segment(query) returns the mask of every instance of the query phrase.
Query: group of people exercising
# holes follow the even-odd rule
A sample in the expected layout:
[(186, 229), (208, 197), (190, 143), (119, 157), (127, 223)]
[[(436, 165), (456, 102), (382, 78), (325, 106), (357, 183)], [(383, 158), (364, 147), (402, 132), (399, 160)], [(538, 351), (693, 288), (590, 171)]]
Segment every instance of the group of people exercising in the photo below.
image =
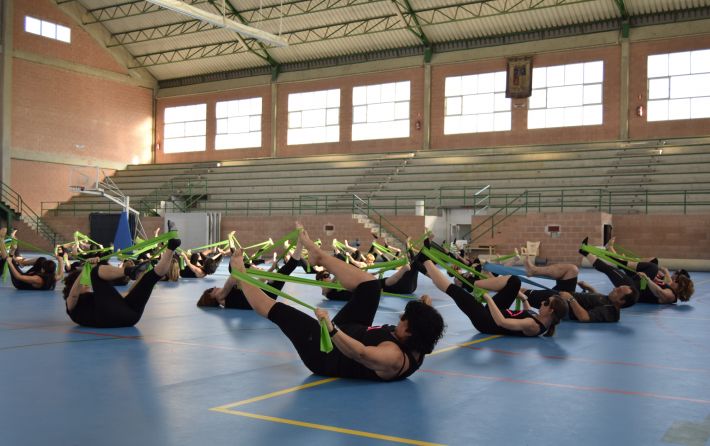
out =
[[(480, 261), (463, 257), (454, 252), (444, 252), (469, 268), (453, 275), (453, 282), (427, 252), (433, 249), (445, 250), (426, 237), (418, 254), (408, 242), (406, 254), (388, 246), (385, 254), (373, 247), (367, 255), (346, 244), (333, 244), (335, 253), (331, 255), (310, 239), (306, 230), (297, 222), (298, 242), (287, 246), (283, 264), (277, 271), (284, 278), (300, 266), (323, 283), (336, 280), (344, 289), (337, 291), (324, 286), (323, 294), (327, 299), (347, 301), (333, 319), (325, 309), (316, 308), (315, 318), (277, 300), (277, 294), (230, 274), (223, 286), (206, 289), (196, 302), (199, 307), (250, 309), (276, 324), (293, 344), (303, 362), (313, 373), (321, 375), (389, 381), (404, 379), (416, 371), (444, 334), (445, 322), (427, 294), (408, 302), (397, 325), (372, 326), (382, 291), (412, 295), (416, 289), (418, 274), (426, 275), (437, 288), (448, 295), (480, 333), (528, 337), (553, 336), (558, 324), (565, 319), (581, 322), (618, 322), (622, 310), (638, 302), (668, 304), (689, 300), (695, 288), (688, 272), (682, 269), (672, 274), (654, 259), (646, 262), (623, 261), (623, 268), (616, 267), (590, 253), (585, 239), (579, 252), (599, 271), (606, 275), (614, 286), (610, 294), (602, 294), (578, 279), (579, 269), (573, 264), (535, 266), (525, 257), (526, 275), (555, 279), (554, 287), (546, 289), (524, 289), (518, 275), (485, 274)], [(53, 290), (58, 280), (64, 279), (63, 293), (68, 316), (78, 325), (104, 328), (133, 326), (139, 321), (155, 285), (169, 275), (198, 278), (214, 273), (228, 248), (191, 254), (178, 250), (181, 240), (172, 238), (141, 258), (114, 266), (96, 254), (102, 248), (76, 243), (71, 248), (75, 262), (70, 263), (67, 245), (56, 248), (56, 262), (43, 256), (32, 260), (23, 258), (12, 244), (9, 249), (5, 246), (6, 231), (0, 230), (0, 269), (7, 265), (14, 287), (23, 290)], [(406, 255), (406, 262), (390, 276), (378, 278), (365, 270), (379, 257), (386, 260), (399, 255)], [(242, 250), (233, 247), (228, 270), (247, 271)], [(322, 322), (327, 328), (335, 349), (329, 353), (321, 352), (320, 337)], [(280, 291), (286, 281), (275, 279), (266, 283)], [(126, 293), (120, 293), (114, 286), (127, 284), (131, 280), (135, 281)], [(517, 298), (523, 307), (517, 311), (510, 309)], [(180, 257), (185, 260), (183, 268), (175, 274)], [(613, 239), (606, 248), (614, 253)], [(275, 257), (272, 270), (279, 265)]]

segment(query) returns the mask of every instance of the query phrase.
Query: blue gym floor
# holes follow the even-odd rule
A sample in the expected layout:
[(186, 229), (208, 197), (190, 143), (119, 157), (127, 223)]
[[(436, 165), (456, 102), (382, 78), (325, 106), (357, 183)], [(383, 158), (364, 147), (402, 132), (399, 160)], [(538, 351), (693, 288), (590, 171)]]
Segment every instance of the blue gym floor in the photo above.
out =
[[(505, 338), (478, 334), (447, 296), (435, 289), (428, 278), (420, 276), (418, 294), (429, 293), (449, 326), (445, 337), (417, 374), (402, 382), (385, 384), (313, 376), (302, 364), (288, 340), (273, 324), (246, 310), (199, 309), (194, 304), (204, 288), (221, 285), (227, 275), (225, 261), (212, 277), (158, 284), (141, 321), (130, 329), (94, 329), (75, 326), (66, 315), (60, 289), (52, 292), (17, 291), (8, 283), (0, 287), (0, 445), (287, 445), (438, 444), (465, 445), (665, 445), (706, 445), (710, 434), (710, 273), (691, 273), (697, 289), (689, 304), (658, 306), (640, 304), (623, 311), (620, 324), (582, 324), (563, 321), (554, 338)], [(342, 303), (322, 301), (319, 289), (289, 283), (284, 290), (312, 304), (327, 307), (333, 315)], [(375, 323), (395, 323), (406, 301), (384, 296)], [(580, 277), (601, 290), (610, 289), (603, 275), (584, 269)]]

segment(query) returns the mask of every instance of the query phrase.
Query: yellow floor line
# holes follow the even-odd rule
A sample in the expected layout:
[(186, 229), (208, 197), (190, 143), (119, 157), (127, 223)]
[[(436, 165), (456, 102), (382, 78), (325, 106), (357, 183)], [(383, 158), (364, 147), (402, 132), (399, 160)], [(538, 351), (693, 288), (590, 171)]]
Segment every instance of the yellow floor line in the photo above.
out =
[[(440, 446), (439, 444), (373, 433), (362, 431), (293, 420), (232, 410), (232, 408), (241, 406), (295, 392), (301, 390), (322, 385), (338, 380), (340, 378), (328, 378), (297, 386), (236, 402), (216, 407), (210, 409), (211, 411), (285, 424), (320, 430), (328, 431), (357, 436), (394, 442), (406, 444), (429, 446)], [(429, 355), (434, 355), (499, 338), (502, 335), (495, 335), (439, 349), (433, 352)]]
[(332, 382), (340, 378), (328, 378), (302, 385), (297, 386), (266, 394), (248, 399), (224, 405), (210, 409), (216, 411), (222, 411), (227, 409), (244, 405), (268, 399), (286, 394)]
[(386, 435), (379, 434), (356, 430), (337, 427), (293, 420), (238, 411), (226, 409), (215, 408), (210, 410), (228, 414), (284, 424), (314, 429), (333, 432), (374, 439), (413, 445), (430, 446), (442, 446), (441, 444), (421, 441)]
[(457, 349), (484, 342), (502, 337), (502, 335), (494, 335), (488, 337), (479, 339), (472, 341), (447, 347), (433, 351), (429, 356), (435, 355)]

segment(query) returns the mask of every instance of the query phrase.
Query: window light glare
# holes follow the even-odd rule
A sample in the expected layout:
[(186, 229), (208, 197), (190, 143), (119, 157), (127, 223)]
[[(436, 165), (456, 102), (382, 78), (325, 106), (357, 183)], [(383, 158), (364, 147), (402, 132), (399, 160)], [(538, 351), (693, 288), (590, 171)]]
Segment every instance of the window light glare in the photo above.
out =
[(28, 16), (25, 16), (25, 32), (32, 34), (42, 36), (47, 38), (64, 42), (71, 43), (71, 29), (68, 27), (60, 25), (47, 21)]

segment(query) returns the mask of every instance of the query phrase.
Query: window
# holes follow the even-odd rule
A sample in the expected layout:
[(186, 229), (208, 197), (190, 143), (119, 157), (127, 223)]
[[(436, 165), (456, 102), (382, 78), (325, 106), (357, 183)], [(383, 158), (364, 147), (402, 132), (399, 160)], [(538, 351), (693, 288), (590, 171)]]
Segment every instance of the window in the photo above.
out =
[(27, 16), (25, 16), (25, 31), (29, 33), (68, 43), (71, 43), (71, 29), (67, 27), (50, 22)]
[(339, 142), (339, 123), (340, 89), (288, 94), (288, 122), (287, 145), (293, 145), (332, 142)]
[(710, 50), (691, 51), (648, 56), (648, 66), (647, 70), (648, 84), (648, 106), (647, 121), (653, 121), (710, 118)]
[(533, 68), (532, 89), (532, 95), (529, 100), (528, 123), (528, 129), (594, 125), (601, 125), (603, 121), (603, 61), (592, 62), (537, 68)]
[(163, 147), (164, 153), (174, 153), (200, 151), (206, 151), (206, 103), (186, 106), (170, 107), (166, 108), (164, 112), (164, 142)]
[(511, 100), (505, 97), (506, 83), (506, 71), (500, 72), (461, 76), (447, 77), (445, 81), (445, 105), (444, 134), (454, 134), (499, 131), (511, 131)]
[(262, 100), (261, 96), (256, 98), (244, 99), (220, 102), (216, 103), (216, 131), (215, 150), (261, 147), (262, 143), (261, 136)]
[(355, 87), (353, 89), (353, 112), (352, 141), (408, 137), (410, 132), (410, 80), (401, 82)]

